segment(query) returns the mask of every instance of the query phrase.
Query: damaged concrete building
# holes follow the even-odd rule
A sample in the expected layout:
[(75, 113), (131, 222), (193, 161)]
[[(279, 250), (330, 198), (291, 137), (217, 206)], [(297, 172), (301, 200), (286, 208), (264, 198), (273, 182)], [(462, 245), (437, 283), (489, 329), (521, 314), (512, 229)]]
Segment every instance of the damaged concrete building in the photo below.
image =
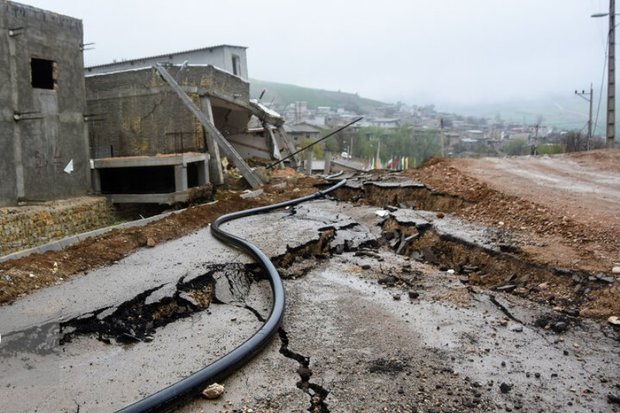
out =
[[(187, 59), (181, 64), (160, 64), (154, 62), (163, 56), (166, 60), (179, 61), (175, 54), (132, 60), (134, 66), (149, 64), (155, 65), (126, 70), (127, 62), (121, 62), (122, 66), (104, 65), (108, 73), (86, 74), (86, 90), (94, 185), (96, 191), (109, 196), (113, 202), (142, 202), (165, 203), (184, 202), (209, 189), (209, 182), (216, 185), (224, 182), (219, 150), (238, 168), (252, 187), (258, 182), (245, 162), (248, 158), (255, 157), (271, 160), (280, 159), (283, 151), (290, 153), (293, 147), (282, 128), (283, 118), (250, 99), (248, 81), (212, 64), (190, 64)], [(234, 47), (239, 54), (219, 62), (238, 65), (234, 71), (247, 76), (245, 48)], [(257, 116), (264, 127), (262, 134), (248, 133), (248, 123), (252, 115)], [(191, 52), (180, 52), (181, 57), (188, 57)], [(206, 47), (200, 53), (210, 53)], [(101, 70), (102, 66), (89, 69)]]
[[(283, 119), (259, 103), (250, 100), (246, 48), (241, 46), (222, 45), (84, 68), (83, 61), (83, 28), (80, 20), (4, 0), (0, 0), (0, 177), (0, 205), (13, 205), (22, 200), (52, 200), (93, 193), (106, 195), (112, 202), (165, 203), (185, 202), (210, 191), (212, 187), (223, 183), (222, 156), (235, 166), (253, 188), (263, 183), (246, 162), (250, 157), (273, 161), (293, 152), (294, 148), (282, 127)], [(262, 130), (247, 130), (251, 116), (257, 117)]]
[(90, 186), (90, 176), (88, 162), (88, 142), (84, 120), (85, 106), (83, 52), (83, 28), (80, 20), (16, 3), (0, 0), (0, 177), (0, 205), (13, 205), (22, 200), (49, 200), (86, 194)]
[(176, 65), (181, 65), (186, 62), (195, 65), (211, 65), (248, 81), (248, 72), (246, 51), (247, 47), (232, 45), (218, 45), (213, 46), (184, 51), (133, 59), (87, 67), (86, 74), (98, 74), (129, 70), (142, 67), (148, 67), (161, 63)]

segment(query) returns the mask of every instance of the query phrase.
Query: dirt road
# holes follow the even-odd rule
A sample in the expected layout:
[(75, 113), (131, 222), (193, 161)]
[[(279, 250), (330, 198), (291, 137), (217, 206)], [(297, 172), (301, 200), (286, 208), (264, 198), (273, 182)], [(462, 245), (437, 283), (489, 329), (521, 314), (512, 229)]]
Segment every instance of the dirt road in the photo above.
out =
[(463, 199), (467, 203), (448, 211), (472, 221), (503, 228), (522, 235), (530, 240), (522, 249), (528, 260), (544, 265), (551, 264), (564, 268), (608, 274), (620, 263), (620, 170), (620, 151), (602, 151), (549, 157), (534, 157), (437, 160), (420, 169), (406, 173), (435, 190)]
[(454, 164), (457, 169), (485, 183), (494, 189), (547, 207), (560, 217), (566, 216), (590, 226), (607, 229), (620, 235), (620, 151), (599, 151), (569, 155), (526, 157), (469, 159)]

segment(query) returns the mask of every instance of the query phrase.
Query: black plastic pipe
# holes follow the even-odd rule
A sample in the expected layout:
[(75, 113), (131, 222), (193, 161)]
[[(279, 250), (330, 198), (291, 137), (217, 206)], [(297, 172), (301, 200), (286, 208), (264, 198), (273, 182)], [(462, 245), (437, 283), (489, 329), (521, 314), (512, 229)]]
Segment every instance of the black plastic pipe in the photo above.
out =
[(187, 377), (153, 394), (118, 411), (122, 413), (130, 413), (164, 411), (171, 409), (183, 402), (186, 398), (197, 395), (208, 385), (226, 378), (248, 362), (269, 343), (273, 335), (277, 333), (283, 317), (285, 308), (285, 296), (282, 281), (275, 267), (267, 256), (257, 247), (248, 241), (222, 230), (220, 226), (224, 223), (244, 217), (270, 212), (277, 209), (295, 205), (322, 197), (345, 184), (346, 180), (341, 180), (336, 184), (326, 189), (307, 196), (280, 203), (227, 214), (219, 217), (211, 224), (211, 233), (218, 239), (245, 252), (254, 258), (264, 270), (270, 283), (272, 291), (272, 308), (268, 317), (262, 327), (251, 337), (232, 351), (209, 365)]

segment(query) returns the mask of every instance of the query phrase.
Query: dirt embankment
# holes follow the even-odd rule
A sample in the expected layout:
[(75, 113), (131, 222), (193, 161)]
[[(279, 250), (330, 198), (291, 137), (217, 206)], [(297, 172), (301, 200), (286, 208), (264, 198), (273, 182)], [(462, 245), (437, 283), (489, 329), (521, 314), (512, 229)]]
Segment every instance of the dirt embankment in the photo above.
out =
[(442, 161), (433, 163), (411, 173), (417, 179), (436, 190), (460, 196), (474, 202), (468, 206), (453, 212), (462, 217), (524, 233), (541, 240), (538, 246), (533, 242), (528, 251), (539, 261), (588, 271), (608, 273), (620, 259), (620, 171), (616, 165), (620, 164), (620, 151), (612, 151), (570, 155), (547, 158), (534, 157), (501, 159), (493, 158)]
[[(602, 275), (613, 279), (612, 267), (620, 265), (620, 167), (620, 151), (598, 151), (594, 152), (548, 157), (488, 158), (461, 160), (435, 161), (417, 170), (408, 172), (416, 179), (437, 191), (459, 196), (472, 203), (451, 212), (466, 219), (515, 232), (528, 241), (520, 248), (523, 259), (533, 263)], [(596, 317), (618, 313), (620, 309), (620, 290), (616, 284), (590, 293), (589, 299), (584, 305), (582, 314)]]

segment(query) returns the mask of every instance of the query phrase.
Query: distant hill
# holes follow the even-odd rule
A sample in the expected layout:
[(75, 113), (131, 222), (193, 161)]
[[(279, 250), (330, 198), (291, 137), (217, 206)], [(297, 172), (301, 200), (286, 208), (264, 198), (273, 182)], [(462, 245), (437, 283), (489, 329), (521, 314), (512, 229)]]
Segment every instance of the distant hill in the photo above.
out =
[(250, 93), (252, 98), (258, 98), (263, 89), (267, 90), (262, 99), (263, 102), (273, 102), (278, 106), (284, 106), (297, 101), (305, 101), (311, 109), (320, 106), (341, 107), (362, 114), (370, 113), (375, 109), (387, 105), (386, 103), (361, 97), (356, 94), (337, 91), (329, 91), (321, 89), (317, 89), (254, 79), (250, 79)]
[[(537, 99), (512, 101), (493, 104), (487, 104), (437, 105), (439, 111), (487, 118), (492, 120), (499, 116), (505, 121), (529, 124), (533, 125), (541, 119), (543, 125), (551, 126), (562, 129), (575, 130), (585, 130), (588, 114), (588, 103), (570, 93), (560, 95), (553, 95)], [(368, 114), (389, 104), (384, 102), (361, 97), (357, 94), (304, 87), (281, 83), (250, 79), (250, 93), (252, 98), (258, 98), (263, 89), (267, 90), (261, 101), (268, 103), (272, 102), (279, 107), (288, 105), (297, 101), (305, 101), (311, 109), (320, 106), (341, 107), (362, 114)], [(599, 97), (595, 96), (593, 116), (596, 120), (598, 110), (598, 127), (594, 128), (594, 133), (604, 133), (605, 121), (605, 101), (599, 109), (598, 102)]]
[[(441, 110), (467, 115), (490, 118), (494, 119), (499, 115), (503, 120), (533, 125), (538, 122), (539, 118), (542, 118), (542, 124), (568, 130), (585, 130), (588, 119), (588, 103), (569, 92), (565, 95), (553, 96), (525, 101), (514, 101), (495, 104), (473, 105), (445, 105)], [(603, 101), (601, 107), (598, 106), (598, 97), (595, 97), (593, 112), (593, 122), (596, 122), (598, 108), (598, 127), (595, 127), (594, 133), (604, 133), (605, 121), (605, 102)]]

